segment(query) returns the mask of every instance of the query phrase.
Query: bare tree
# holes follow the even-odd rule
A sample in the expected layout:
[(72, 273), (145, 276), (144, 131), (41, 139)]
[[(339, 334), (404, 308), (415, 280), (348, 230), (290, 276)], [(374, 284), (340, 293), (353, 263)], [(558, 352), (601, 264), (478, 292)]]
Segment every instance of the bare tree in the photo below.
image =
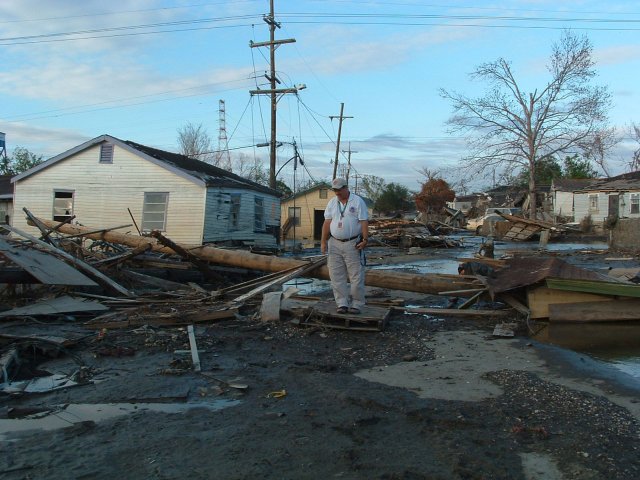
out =
[(245, 153), (240, 153), (234, 156), (234, 171), (240, 176), (264, 185), (268, 185), (269, 177), (269, 173), (265, 167), (264, 163), (260, 158), (256, 157), (253, 158)]
[(559, 42), (554, 45), (547, 69), (551, 77), (544, 87), (529, 93), (523, 91), (512, 70), (510, 62), (501, 58), (493, 62), (480, 65), (472, 74), (471, 78), (488, 83), (488, 90), (483, 97), (471, 98), (461, 94), (441, 89), (441, 96), (452, 103), (453, 115), (447, 122), (452, 131), (469, 133), (470, 154), (465, 160), (469, 169), (477, 173), (500, 166), (508, 168), (520, 167), (529, 168), (529, 187), (531, 203), (530, 217), (535, 218), (536, 209), (535, 182), (536, 159), (578, 149), (606, 129), (607, 113), (612, 101), (606, 87), (592, 86), (590, 82), (595, 75), (591, 44), (586, 36), (578, 36), (570, 32), (564, 32)]
[(632, 123), (630, 127), (630, 132), (631, 134), (639, 145), (639, 148), (634, 151), (632, 155), (632, 158), (628, 165), (631, 172), (635, 171), (640, 170), (640, 125)]
[(597, 133), (581, 145), (584, 158), (596, 165), (602, 170), (607, 177), (611, 177), (610, 170), (606, 160), (607, 152), (611, 150), (614, 146), (620, 142), (620, 138), (617, 136), (614, 128), (606, 128)]
[(180, 153), (186, 156), (210, 163), (215, 164), (216, 157), (211, 146), (212, 141), (208, 133), (202, 124), (196, 125), (188, 123), (183, 127), (178, 130), (178, 141), (180, 149)]

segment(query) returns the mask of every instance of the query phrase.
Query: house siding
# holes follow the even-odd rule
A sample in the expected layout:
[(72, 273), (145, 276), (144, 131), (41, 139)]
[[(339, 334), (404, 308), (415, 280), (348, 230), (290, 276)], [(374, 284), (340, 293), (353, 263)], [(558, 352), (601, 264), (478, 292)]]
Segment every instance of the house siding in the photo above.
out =
[(573, 207), (574, 195), (572, 192), (554, 191), (554, 197), (553, 214), (556, 216), (568, 217), (573, 218), (574, 214)]
[[(100, 163), (100, 145), (95, 145), (36, 173), (16, 182), (14, 204), (19, 211), (26, 206), (34, 215), (47, 219), (53, 219), (53, 199), (55, 190), (74, 191), (74, 214), (78, 222), (90, 227), (105, 228), (130, 223), (129, 209), (139, 227), (142, 223), (142, 212), (145, 192), (169, 192), (165, 234), (175, 242), (187, 244), (201, 244), (203, 235), (205, 188), (175, 174), (116, 145), (114, 149), (113, 163)], [(24, 215), (17, 215), (14, 219), (14, 226), (34, 234), (38, 229), (27, 225)], [(129, 232), (136, 233), (135, 227), (130, 227)]]
[[(631, 214), (631, 194), (640, 194), (640, 190), (624, 192), (583, 192), (575, 193), (575, 215), (576, 221), (580, 221), (590, 213), (593, 222), (603, 222), (608, 215), (608, 204), (610, 195), (619, 195), (619, 209), (618, 216), (621, 218), (640, 218), (640, 214)], [(598, 195), (598, 212), (592, 212), (589, 209), (589, 195)]]
[[(229, 241), (248, 243), (259, 246), (272, 247), (278, 242), (276, 232), (280, 224), (279, 198), (264, 193), (247, 190), (211, 187), (207, 191), (205, 212), (206, 219), (203, 239), (205, 243), (214, 243)], [(256, 230), (255, 225), (255, 197), (261, 198), (263, 203), (264, 221), (264, 229)], [(237, 226), (233, 228), (231, 216), (231, 195), (240, 195), (240, 202)]]
[[(327, 198), (320, 198), (320, 189), (313, 190), (293, 198), (283, 201), (281, 205), (281, 217), (283, 222), (289, 218), (289, 208), (292, 207), (300, 208), (300, 225), (296, 226), (295, 231), (296, 240), (305, 241), (314, 241), (314, 216), (316, 211), (320, 211), (324, 212), (326, 206), (333, 194), (327, 189)], [(293, 239), (294, 231), (292, 227), (286, 234), (285, 239)]]

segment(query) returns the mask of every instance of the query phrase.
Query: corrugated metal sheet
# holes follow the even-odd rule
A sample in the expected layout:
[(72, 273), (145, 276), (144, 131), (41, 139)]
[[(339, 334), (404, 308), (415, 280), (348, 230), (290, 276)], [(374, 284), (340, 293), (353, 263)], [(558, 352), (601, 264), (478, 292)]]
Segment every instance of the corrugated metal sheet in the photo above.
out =
[(61, 285), (98, 286), (95, 282), (64, 262), (49, 254), (32, 248), (19, 248), (0, 238), (0, 251), (12, 261), (21, 267), (44, 284)]

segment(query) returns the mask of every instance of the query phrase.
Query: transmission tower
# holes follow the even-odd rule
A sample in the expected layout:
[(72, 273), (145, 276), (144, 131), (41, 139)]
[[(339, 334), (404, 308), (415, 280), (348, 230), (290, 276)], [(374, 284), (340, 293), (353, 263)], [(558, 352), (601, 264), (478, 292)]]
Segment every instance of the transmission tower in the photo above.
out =
[(231, 162), (226, 129), (226, 114), (225, 101), (221, 99), (219, 101), (219, 125), (218, 146), (218, 150), (216, 156), (216, 165), (227, 170), (231, 170)]
[(5, 133), (1, 132), (0, 132), (0, 160), (6, 161), (7, 157), (6, 150), (5, 137)]

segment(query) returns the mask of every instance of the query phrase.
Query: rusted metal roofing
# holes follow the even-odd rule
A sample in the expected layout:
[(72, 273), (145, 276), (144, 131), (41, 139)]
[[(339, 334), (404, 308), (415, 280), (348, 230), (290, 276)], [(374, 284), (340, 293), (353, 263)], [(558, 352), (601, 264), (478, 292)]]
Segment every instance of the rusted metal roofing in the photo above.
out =
[(575, 266), (557, 258), (520, 257), (506, 260), (506, 265), (496, 272), (494, 276), (487, 279), (490, 292), (498, 293), (536, 284), (548, 278), (555, 278), (579, 280), (611, 280), (607, 276)]

